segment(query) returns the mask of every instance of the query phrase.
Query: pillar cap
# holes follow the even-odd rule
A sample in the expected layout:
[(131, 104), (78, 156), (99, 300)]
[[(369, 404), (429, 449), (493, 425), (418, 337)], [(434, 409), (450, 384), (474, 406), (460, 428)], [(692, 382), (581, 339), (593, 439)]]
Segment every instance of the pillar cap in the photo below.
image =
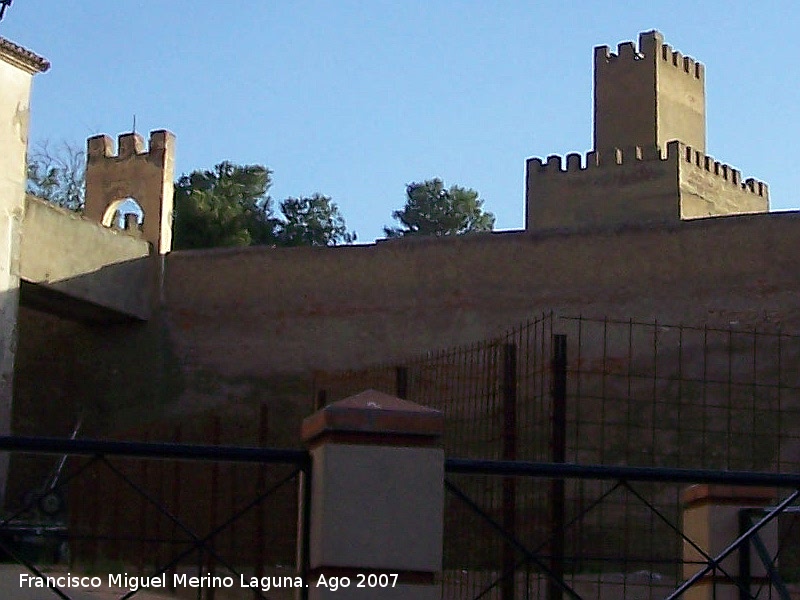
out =
[(372, 443), (379, 442), (385, 437), (388, 446), (392, 444), (391, 440), (396, 437), (425, 439), (432, 441), (441, 437), (444, 430), (444, 417), (442, 412), (371, 389), (326, 406), (303, 421), (301, 432), (303, 441), (307, 443), (323, 436), (334, 435), (362, 436), (370, 438)]
[(685, 506), (690, 506), (700, 504), (724, 504), (747, 505), (769, 505), (777, 499), (776, 489), (772, 488), (716, 484), (697, 484), (684, 489), (682, 493), (682, 500)]

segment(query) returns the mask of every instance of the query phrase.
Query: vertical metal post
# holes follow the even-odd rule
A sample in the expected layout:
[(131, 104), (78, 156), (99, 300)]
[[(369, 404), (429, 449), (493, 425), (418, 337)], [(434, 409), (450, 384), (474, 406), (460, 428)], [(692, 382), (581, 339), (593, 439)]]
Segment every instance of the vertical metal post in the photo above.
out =
[[(503, 419), (502, 456), (503, 460), (512, 461), (517, 459), (517, 346), (513, 343), (503, 345), (503, 372), (502, 385)], [(516, 563), (515, 550), (510, 544), (506, 543), (503, 547), (502, 568), (503, 578), (501, 590), (501, 600), (511, 600), (515, 599), (516, 583), (515, 567)], [(503, 481), (502, 519), (504, 529), (512, 535), (516, 529), (516, 478), (507, 476)]]
[(327, 402), (327, 392), (324, 388), (317, 391), (314, 401), (314, 412), (320, 410), (326, 406)]
[(407, 399), (408, 395), (408, 368), (404, 366), (398, 366), (396, 369), (396, 394), (398, 398)]
[[(140, 536), (138, 546), (138, 550), (136, 559), (136, 563), (139, 575), (142, 576), (144, 573), (146, 559), (145, 558), (149, 553), (146, 545), (147, 533), (147, 514), (149, 506), (148, 500), (142, 495), (140, 495), (139, 518), (139, 525), (136, 534)], [(139, 458), (140, 484), (144, 490), (148, 488), (148, 460)], [(144, 441), (149, 441), (149, 436), (145, 435)]]
[[(175, 460), (173, 464), (172, 483), (171, 497), (173, 514), (180, 518), (182, 517), (181, 507), (180, 503), (181, 499), (181, 483), (182, 479), (181, 470), (181, 461)], [(173, 564), (169, 569), (168, 582), (168, 588), (170, 592), (175, 593), (174, 581), (177, 570), (176, 565)], [(173, 437), (173, 443), (178, 444), (182, 442), (182, 428), (180, 424), (176, 426)], [(170, 542), (175, 542), (177, 538), (177, 524), (173, 522), (171, 530)], [(168, 552), (172, 551), (171, 546), (168, 546)]]
[[(309, 463), (299, 475), (298, 498), (298, 516), (296, 565), (297, 571), (301, 577), (308, 585), (313, 585), (308, 579), (310, 560), (310, 527), (311, 505), (311, 484), (312, 470)], [(301, 600), (308, 600), (309, 590), (308, 586), (302, 586), (298, 595)]]
[[(255, 555), (255, 575), (260, 581), (264, 574), (264, 568), (266, 560), (266, 534), (265, 527), (266, 509), (264, 505), (266, 499), (262, 499), (256, 508)], [(263, 448), (267, 446), (268, 434), (268, 409), (266, 404), (262, 404), (260, 408), (259, 421), (259, 447)], [(266, 488), (266, 465), (259, 463), (258, 468), (256, 491), (257, 496), (263, 494)], [(255, 599), (263, 597), (259, 590), (255, 589), (253, 593)], [(324, 395), (324, 391), (320, 390), (317, 397), (319, 399), (319, 393)]]
[[(553, 463), (563, 463), (566, 459), (566, 401), (567, 379), (567, 336), (562, 334), (554, 334), (552, 338), (551, 385), (551, 394), (553, 410), (552, 419), (551, 458)], [(550, 519), (551, 523), (551, 551), (550, 568), (552, 576), (548, 583), (548, 600), (563, 600), (562, 589), (557, 585), (555, 580), (564, 580), (564, 561), (565, 485), (563, 479), (552, 479), (551, 486)]]
[[(739, 546), (738, 553), (738, 564), (739, 596), (739, 600), (747, 600), (752, 597), (750, 593), (751, 585), (751, 563), (750, 548), (751, 542), (748, 538)], [(741, 509), (738, 514), (739, 537), (743, 536), (753, 525), (752, 521), (750, 517), (750, 512), (746, 509)], [(716, 575), (716, 569), (713, 574)]]
[[(209, 530), (215, 529), (218, 521), (218, 509), (220, 490), (219, 482), (220, 476), (220, 463), (215, 461), (211, 466), (210, 506), (209, 511)], [(221, 418), (216, 414), (212, 419), (212, 445), (219, 446), (221, 442)], [(209, 552), (207, 558), (207, 574), (212, 577), (215, 575), (216, 565), (216, 559), (213, 552)], [(206, 594), (206, 600), (215, 600), (215, 588), (211, 585)], [(212, 549), (215, 545), (215, 540), (213, 536), (208, 541)]]

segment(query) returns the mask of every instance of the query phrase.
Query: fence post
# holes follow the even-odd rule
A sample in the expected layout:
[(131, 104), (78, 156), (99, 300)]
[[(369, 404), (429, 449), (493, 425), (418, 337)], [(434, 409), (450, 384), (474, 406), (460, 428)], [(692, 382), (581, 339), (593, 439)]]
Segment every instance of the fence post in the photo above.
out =
[[(552, 418), (551, 458), (553, 463), (563, 463), (566, 459), (566, 402), (567, 380), (567, 335), (555, 333), (552, 337), (551, 386), (551, 394), (553, 411)], [(551, 486), (550, 519), (551, 523), (551, 554), (550, 567), (553, 579), (548, 580), (548, 600), (562, 600), (563, 594), (561, 589), (554, 580), (564, 580), (564, 554), (565, 488), (564, 479), (552, 479)]]
[(408, 395), (408, 368), (404, 366), (398, 366), (396, 369), (396, 394), (398, 398), (407, 399)]
[[(502, 389), (503, 411), (503, 437), (502, 456), (503, 460), (512, 461), (517, 460), (517, 346), (511, 342), (503, 346), (503, 372)], [(502, 567), (503, 579), (501, 590), (501, 600), (514, 600), (516, 588), (516, 560), (515, 551), (512, 545), (506, 543), (503, 547)], [(513, 534), (516, 529), (516, 478), (506, 476), (503, 480), (503, 495), (502, 514), (503, 526), (506, 531)]]
[[(701, 484), (688, 487), (681, 493), (684, 506), (683, 517), (683, 533), (704, 552), (714, 557), (740, 536), (746, 509), (762, 508), (773, 505), (776, 499), (775, 488), (763, 488)], [(701, 579), (682, 595), (688, 600), (699, 600), (752, 598), (751, 592), (760, 589), (766, 597), (779, 597), (757, 552), (751, 551), (754, 541), (749, 541), (721, 562), (721, 571), (716, 569)], [(683, 578), (688, 579), (704, 567), (705, 559), (689, 542), (683, 541)], [(770, 556), (775, 556), (778, 546), (778, 527), (776, 519), (759, 531), (760, 539)], [(737, 579), (732, 580), (725, 576), (722, 571)], [(754, 514), (752, 522), (758, 521), (758, 516)], [(737, 580), (744, 588), (737, 587)]]
[[(439, 600), (442, 592), (435, 581), (442, 567), (444, 492), (444, 453), (442, 447), (444, 420), (441, 412), (372, 390), (327, 406), (303, 421), (302, 436), (310, 451), (312, 463), (310, 508), (309, 571), (307, 579), (310, 600), (367, 600), (384, 597), (400, 600)], [(347, 577), (350, 585), (334, 588)]]

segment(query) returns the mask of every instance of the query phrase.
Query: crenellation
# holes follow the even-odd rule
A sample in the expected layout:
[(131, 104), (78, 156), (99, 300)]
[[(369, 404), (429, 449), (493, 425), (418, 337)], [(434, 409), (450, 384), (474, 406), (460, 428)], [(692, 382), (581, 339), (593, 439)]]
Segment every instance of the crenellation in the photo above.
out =
[(625, 59), (636, 60), (640, 58), (635, 45), (633, 41), (629, 41), (618, 44), (617, 50), (617, 54), (619, 58)]
[(144, 153), (144, 141), (141, 135), (137, 133), (126, 133), (118, 136), (118, 158), (128, 158), (132, 156)]
[(559, 155), (551, 155), (547, 157), (546, 169), (545, 167), (546, 172), (562, 172), (562, 157)]
[(544, 172), (545, 169), (543, 161), (539, 157), (534, 157), (527, 160), (527, 170), (530, 172)]
[(91, 137), (87, 140), (87, 159), (90, 160), (101, 158), (110, 158), (114, 156), (114, 146), (112, 138), (107, 135), (104, 134)]
[(746, 190), (759, 196), (766, 197), (768, 196), (768, 186), (766, 183), (756, 180), (753, 178), (748, 178), (745, 182), (741, 184), (742, 189), (746, 189)]
[(605, 151), (591, 151), (583, 155), (579, 153), (570, 153), (563, 157), (559, 155), (549, 155), (545, 162), (540, 158), (534, 157), (527, 159), (527, 170), (532, 173), (572, 173), (584, 171), (589, 169), (630, 164), (635, 162), (658, 161), (664, 160), (660, 151), (657, 147), (651, 147), (643, 148), (639, 146), (628, 146), (630, 147), (609, 149)]
[(167, 130), (155, 130), (150, 133), (149, 140), (149, 149), (150, 151), (167, 149), (168, 146), (174, 138), (174, 134), (173, 134)]
[(574, 172), (578, 171), (585, 170), (582, 166), (582, 159), (581, 154), (577, 153), (569, 153), (566, 158), (566, 168), (567, 172)]
[(595, 65), (607, 62), (617, 57), (611, 53), (609, 46), (605, 45), (597, 46), (594, 49)]
[(712, 157), (677, 141), (668, 143), (668, 155), (677, 152), (683, 161), (714, 175), (746, 191), (752, 192), (760, 196), (765, 196), (765, 184), (752, 178), (742, 181), (741, 171), (729, 165), (716, 160)]
[(661, 53), (661, 57), (662, 61), (675, 67), (680, 69), (688, 75), (696, 79), (704, 80), (704, 65), (690, 56), (685, 56), (679, 51), (674, 49), (668, 44), (662, 44)]
[(94, 160), (104, 158), (110, 159), (114, 158), (124, 159), (139, 155), (147, 154), (154, 151), (167, 150), (175, 135), (166, 130), (157, 130), (150, 133), (148, 148), (146, 150), (143, 137), (137, 133), (126, 133), (118, 136), (116, 152), (113, 140), (110, 136), (104, 134), (91, 137), (87, 140), (87, 159)]
[(695, 70), (694, 74), (695, 78), (699, 79), (704, 80), (705, 69), (703, 64), (696, 60), (695, 65)]

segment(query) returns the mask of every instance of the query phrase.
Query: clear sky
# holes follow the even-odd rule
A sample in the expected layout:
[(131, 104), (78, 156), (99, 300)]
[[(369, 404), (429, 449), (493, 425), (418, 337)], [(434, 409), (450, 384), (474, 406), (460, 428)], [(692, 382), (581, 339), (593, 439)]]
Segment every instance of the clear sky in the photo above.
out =
[(800, 175), (795, 150), (800, 134), (800, 71), (797, 62), (800, 6), (793, 2), (714, 1), (646, 2), (379, 1), (107, 0), (15, 0), (0, 27), (0, 34), (50, 59), (53, 69), (35, 79), (32, 103), (31, 139), (81, 143), (92, 134), (130, 131), (135, 113), (139, 132), (167, 127), (177, 135), (177, 173), (211, 167), (222, 160), (264, 164), (274, 170), (273, 199), (319, 192), (332, 196), (361, 243), (374, 240), (391, 221), (391, 212), (404, 204), (405, 184), (434, 177), (478, 190), (502, 229), (523, 228), (525, 157), (590, 150), (591, 134), (593, 46), (636, 39), (639, 31), (659, 28), (668, 44), (706, 64), (708, 154), (770, 184), (773, 210), (799, 206)]

